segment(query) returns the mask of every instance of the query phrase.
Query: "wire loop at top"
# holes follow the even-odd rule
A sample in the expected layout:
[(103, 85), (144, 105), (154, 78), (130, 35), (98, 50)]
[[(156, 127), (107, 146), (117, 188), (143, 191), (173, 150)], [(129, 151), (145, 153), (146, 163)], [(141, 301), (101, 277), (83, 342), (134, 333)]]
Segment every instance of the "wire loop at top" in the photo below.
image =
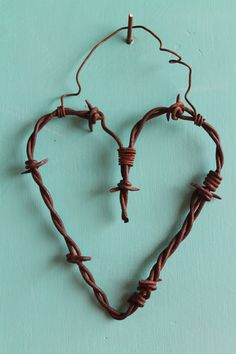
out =
[[(169, 62), (171, 64), (179, 64), (187, 67), (188, 71), (188, 85), (184, 95), (186, 101), (190, 106), (196, 114), (196, 110), (194, 106), (188, 98), (188, 93), (190, 92), (192, 84), (192, 69), (187, 63), (183, 61), (181, 56), (176, 52), (172, 50), (163, 47), (162, 39), (151, 30), (144, 26), (140, 25), (136, 25), (131, 27), (134, 29), (141, 29), (151, 35), (154, 39), (158, 41), (159, 45), (159, 50), (173, 55), (178, 59), (170, 59)], [(97, 49), (99, 47), (120, 32), (124, 30), (128, 30), (130, 26), (125, 26), (119, 28), (103, 39), (94, 46), (90, 51), (79, 67), (76, 73), (76, 82), (78, 86), (78, 91), (73, 93), (66, 93), (61, 96), (61, 106), (64, 107), (64, 100), (66, 97), (77, 96), (80, 94), (82, 88), (80, 82), (79, 76), (81, 71), (89, 59)]]

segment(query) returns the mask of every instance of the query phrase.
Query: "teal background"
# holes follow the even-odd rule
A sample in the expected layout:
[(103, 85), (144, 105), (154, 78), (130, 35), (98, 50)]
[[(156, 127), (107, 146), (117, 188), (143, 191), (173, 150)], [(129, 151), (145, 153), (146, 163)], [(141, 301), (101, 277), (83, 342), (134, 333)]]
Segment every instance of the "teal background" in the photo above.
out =
[[(236, 296), (235, 265), (236, 244), (235, 197), (235, 133), (236, 55), (235, 36), (236, 32), (235, 1), (224, 0), (173, 1), (169, 0), (151, 1), (40, 0), (6, 1), (0, 0), (0, 63), (0, 132), (0, 187), (1, 195), (0, 281), (0, 332), (1, 354), (100, 353), (231, 354), (235, 353)], [(134, 23), (146, 25), (160, 35), (166, 47), (178, 51), (193, 68), (193, 87), (190, 97), (197, 108), (218, 131), (221, 137), (225, 155), (222, 186), (218, 189), (223, 201), (214, 200), (205, 207), (187, 239), (169, 260), (161, 275), (163, 280), (144, 308), (124, 321), (113, 321), (100, 309), (91, 291), (84, 283), (76, 267), (65, 262), (66, 247), (50, 220), (49, 214), (30, 175), (19, 175), (24, 167), (26, 142), (38, 117), (58, 107), (60, 94), (77, 90), (74, 77), (78, 65), (94, 44), (115, 29), (126, 24), (129, 11), (135, 14)], [(163, 246), (179, 228), (186, 214), (192, 189), (191, 181), (201, 182), (210, 169), (214, 168), (214, 144), (206, 134), (194, 125), (182, 122), (166, 121), (165, 116), (147, 124), (137, 143), (137, 157), (130, 176), (131, 182), (142, 190), (130, 195), (128, 210), (131, 223), (125, 224), (121, 221), (118, 194), (108, 192), (120, 179), (115, 142), (97, 124), (91, 135), (85, 121), (73, 118), (51, 122), (40, 135), (36, 151), (36, 159), (50, 158), (48, 164), (40, 169), (70, 235), (78, 242), (83, 254), (92, 256), (92, 261), (88, 265), (99, 285), (106, 291), (113, 306), (123, 308), (127, 298), (136, 287), (139, 279), (146, 276)], [(107, 124), (127, 143), (131, 127), (147, 111), (156, 106), (173, 104), (178, 92), (183, 93), (187, 83), (187, 73), (184, 67), (168, 64), (169, 55), (159, 52), (154, 40), (140, 30), (134, 30), (134, 45), (128, 46), (124, 41), (125, 31), (99, 49), (81, 75), (83, 90), (81, 96), (67, 100), (66, 105), (76, 109), (85, 109), (84, 99), (88, 98), (106, 114)]]

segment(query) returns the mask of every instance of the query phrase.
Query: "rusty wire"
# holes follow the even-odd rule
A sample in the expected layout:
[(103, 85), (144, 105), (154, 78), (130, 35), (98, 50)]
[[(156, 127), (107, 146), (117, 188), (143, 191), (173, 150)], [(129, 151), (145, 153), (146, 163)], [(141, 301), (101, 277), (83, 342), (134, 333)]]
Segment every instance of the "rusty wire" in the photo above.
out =
[[(51, 218), (56, 228), (63, 237), (68, 248), (67, 261), (77, 265), (84, 280), (92, 288), (96, 298), (106, 312), (115, 319), (120, 320), (124, 319), (134, 313), (139, 307), (143, 307), (146, 301), (150, 296), (152, 291), (156, 290), (158, 281), (160, 281), (160, 273), (168, 259), (187, 236), (206, 202), (214, 198), (220, 198), (215, 192), (222, 180), (221, 171), (224, 161), (223, 153), (219, 136), (215, 129), (210, 125), (202, 115), (198, 113), (193, 105), (188, 98), (188, 94), (191, 88), (192, 80), (192, 70), (190, 66), (182, 60), (181, 56), (174, 51), (164, 48), (161, 40), (154, 32), (143, 26), (133, 26), (133, 28), (142, 29), (152, 35), (159, 43), (159, 49), (169, 53), (177, 57), (177, 59), (170, 59), (169, 63), (178, 63), (187, 67), (189, 72), (188, 79), (188, 86), (184, 96), (186, 101), (190, 107), (185, 106), (178, 95), (175, 103), (168, 107), (157, 107), (152, 109), (143, 116), (133, 127), (130, 134), (129, 146), (125, 148), (119, 137), (111, 130), (107, 127), (105, 116), (99, 109), (86, 100), (88, 110), (75, 110), (70, 108), (64, 107), (64, 97), (77, 96), (81, 93), (81, 85), (79, 79), (79, 75), (84, 65), (98, 47), (122, 30), (126, 30), (129, 27), (122, 27), (118, 29), (94, 46), (80, 66), (76, 74), (76, 81), (78, 85), (78, 91), (74, 93), (64, 94), (61, 98), (61, 105), (54, 111), (39, 118), (27, 143), (27, 152), (28, 160), (26, 161), (24, 173), (30, 173), (38, 186), (42, 197), (46, 205), (50, 212)], [(173, 237), (165, 249), (160, 253), (147, 278), (139, 281), (137, 289), (128, 300), (128, 308), (123, 312), (115, 309), (111, 306), (105, 293), (97, 284), (93, 276), (89, 270), (84, 264), (85, 261), (90, 261), (91, 257), (82, 255), (81, 251), (78, 246), (68, 234), (62, 220), (54, 207), (52, 198), (48, 190), (44, 184), (41, 175), (37, 169), (47, 162), (47, 158), (40, 161), (35, 160), (34, 155), (38, 134), (42, 128), (52, 120), (56, 118), (62, 118), (68, 116), (76, 116), (88, 121), (89, 130), (92, 131), (94, 124), (99, 121), (103, 130), (115, 140), (118, 146), (118, 155), (122, 178), (116, 187), (109, 189), (113, 192), (119, 192), (122, 212), (122, 218), (124, 222), (128, 222), (127, 210), (128, 194), (129, 191), (137, 191), (138, 187), (133, 187), (128, 178), (130, 169), (134, 165), (136, 151), (135, 144), (146, 122), (162, 115), (166, 116), (167, 120), (183, 120), (191, 122), (200, 127), (209, 135), (216, 145), (215, 157), (216, 161), (216, 168), (208, 173), (202, 185), (195, 183), (191, 183), (194, 188), (190, 201), (189, 211), (180, 229)]]

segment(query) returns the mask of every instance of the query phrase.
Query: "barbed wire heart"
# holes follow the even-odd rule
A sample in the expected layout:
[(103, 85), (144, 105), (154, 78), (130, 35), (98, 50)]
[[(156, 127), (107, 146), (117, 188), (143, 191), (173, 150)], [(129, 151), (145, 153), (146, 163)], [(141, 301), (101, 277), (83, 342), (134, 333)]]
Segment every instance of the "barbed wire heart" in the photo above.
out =
[[(130, 27), (122, 27), (113, 32), (93, 47), (80, 66), (76, 74), (76, 81), (79, 88), (77, 92), (61, 95), (61, 105), (52, 112), (45, 115), (38, 119), (33, 131), (28, 140), (27, 145), (27, 153), (28, 159), (25, 163), (25, 170), (23, 174), (30, 173), (38, 186), (43, 200), (50, 212), (51, 218), (56, 228), (63, 237), (68, 248), (69, 252), (66, 257), (67, 261), (77, 265), (84, 280), (92, 288), (96, 298), (106, 312), (115, 319), (120, 320), (124, 319), (134, 313), (138, 308), (143, 307), (146, 301), (157, 287), (157, 284), (160, 280), (160, 274), (167, 260), (175, 251), (180, 244), (187, 236), (191, 230), (194, 222), (200, 213), (204, 205), (213, 198), (220, 198), (215, 192), (220, 184), (222, 179), (221, 172), (224, 162), (224, 158), (219, 135), (217, 132), (195, 108), (188, 98), (188, 94), (191, 88), (192, 78), (192, 70), (190, 66), (182, 60), (181, 56), (174, 51), (164, 48), (161, 40), (154, 32), (143, 26), (134, 26), (131, 28), (139, 28), (151, 34), (159, 43), (159, 49), (173, 55), (178, 58), (169, 60), (170, 63), (177, 63), (187, 67), (189, 73), (188, 78), (188, 86), (184, 96), (186, 101), (190, 107), (186, 106), (180, 99), (180, 95), (178, 94), (175, 103), (168, 107), (157, 107), (152, 109), (143, 116), (133, 127), (130, 134), (129, 146), (125, 147), (119, 137), (111, 130), (107, 127), (105, 115), (98, 107), (94, 107), (90, 102), (86, 100), (88, 110), (76, 110), (64, 106), (64, 97), (77, 96), (81, 93), (81, 86), (79, 80), (79, 75), (86, 62), (98, 47), (122, 30), (130, 29)], [(128, 300), (128, 308), (124, 312), (117, 310), (111, 306), (105, 293), (97, 284), (91, 272), (83, 263), (91, 260), (91, 257), (83, 255), (79, 247), (68, 234), (61, 218), (55, 209), (52, 197), (50, 193), (44, 184), (42, 177), (38, 169), (49, 160), (45, 159), (38, 161), (34, 158), (34, 152), (39, 132), (53, 119), (74, 116), (87, 120), (90, 132), (93, 132), (93, 126), (98, 122), (100, 122), (102, 129), (114, 139), (118, 146), (118, 155), (122, 178), (116, 186), (110, 189), (111, 192), (119, 192), (121, 208), (121, 217), (125, 223), (129, 222), (127, 210), (128, 198), (128, 192), (139, 191), (139, 188), (133, 186), (129, 179), (129, 173), (131, 168), (134, 164), (136, 152), (135, 144), (146, 122), (163, 115), (167, 117), (167, 121), (174, 120), (174, 121), (183, 120), (191, 122), (200, 127), (211, 137), (216, 146), (215, 156), (216, 164), (215, 170), (210, 170), (202, 184), (192, 183), (194, 190), (190, 199), (189, 211), (180, 229), (173, 237), (165, 249), (160, 253), (147, 278), (140, 280), (136, 291), (132, 294)]]

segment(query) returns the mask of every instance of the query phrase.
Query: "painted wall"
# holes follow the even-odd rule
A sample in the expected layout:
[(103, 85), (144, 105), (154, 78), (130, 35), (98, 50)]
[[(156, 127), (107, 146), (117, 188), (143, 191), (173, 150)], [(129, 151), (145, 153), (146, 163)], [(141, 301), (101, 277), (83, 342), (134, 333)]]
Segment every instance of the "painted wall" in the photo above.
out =
[[(236, 48), (234, 39), (236, 32), (236, 1), (224, 0), (173, 1), (169, 0), (129, 1), (33, 0), (11, 1), (0, 0), (0, 45), (1, 49), (0, 82), (0, 160), (0, 199), (1, 203), (0, 272), (0, 332), (1, 354), (97, 353), (230, 354), (235, 353), (236, 296), (235, 265), (236, 204), (235, 185), (236, 166), (235, 162), (236, 134), (235, 102), (236, 90)], [(223, 182), (219, 189), (222, 201), (214, 200), (207, 204), (193, 228), (191, 234), (168, 262), (161, 276), (163, 280), (145, 307), (126, 320), (121, 322), (110, 319), (101, 310), (88, 287), (84, 284), (77, 269), (65, 261), (66, 247), (51, 223), (48, 212), (30, 175), (19, 175), (24, 167), (26, 142), (37, 118), (58, 106), (60, 94), (76, 90), (75, 73), (81, 61), (95, 43), (116, 28), (126, 24), (129, 11), (135, 14), (135, 24), (144, 24), (160, 35), (166, 46), (181, 53), (193, 69), (193, 89), (190, 96), (197, 108), (220, 133), (225, 154)], [(129, 203), (130, 224), (121, 222), (118, 195), (107, 192), (120, 178), (116, 147), (112, 139), (96, 125), (93, 134), (89, 133), (85, 122), (75, 118), (55, 121), (48, 125), (39, 138), (40, 148), (36, 148), (36, 156), (39, 160), (48, 156), (49, 162), (41, 171), (69, 233), (79, 244), (83, 253), (93, 257), (89, 265), (99, 285), (107, 292), (112, 305), (121, 308), (139, 280), (145, 276), (164, 245), (179, 228), (187, 211), (192, 188), (190, 184), (192, 180), (200, 183), (209, 170), (214, 168), (214, 144), (198, 127), (184, 122), (169, 122), (163, 117), (147, 124), (137, 144), (137, 156), (130, 180), (142, 190), (130, 195)], [(84, 99), (88, 98), (106, 114), (108, 125), (127, 143), (131, 127), (152, 107), (173, 104), (178, 92), (183, 93), (186, 87), (186, 72), (184, 68), (168, 64), (169, 55), (160, 53), (153, 39), (136, 29), (134, 45), (129, 46), (124, 43), (125, 33), (119, 35), (100, 49), (81, 75), (83, 90), (80, 98), (67, 99), (67, 105), (77, 109), (85, 109)]]

